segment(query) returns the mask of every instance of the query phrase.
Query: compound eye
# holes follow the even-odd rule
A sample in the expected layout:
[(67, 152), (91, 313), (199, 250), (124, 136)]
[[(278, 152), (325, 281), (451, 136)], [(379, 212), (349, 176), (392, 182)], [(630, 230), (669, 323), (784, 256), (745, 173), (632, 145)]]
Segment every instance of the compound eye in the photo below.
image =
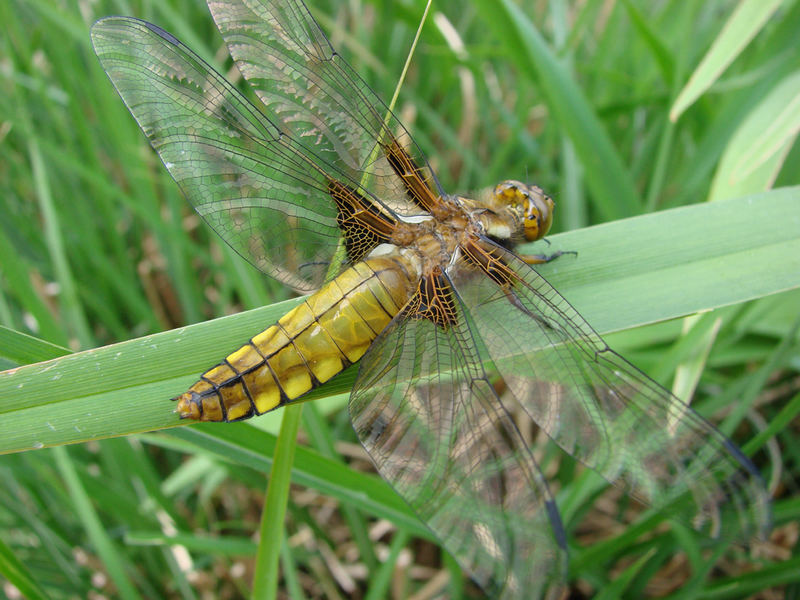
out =
[(524, 229), (524, 235), (527, 241), (535, 241), (544, 237), (550, 228), (552, 221), (554, 205), (553, 200), (537, 187), (531, 187), (529, 194), (526, 195)]
[(538, 212), (534, 214), (528, 214), (525, 216), (525, 220), (524, 224), (526, 237), (527, 238), (531, 235), (535, 236), (530, 240), (538, 239), (538, 231), (540, 227), (540, 218)]
[(534, 213), (528, 212), (525, 217), (524, 222), (524, 235), (527, 241), (534, 241), (540, 239), (542, 236), (538, 212)]

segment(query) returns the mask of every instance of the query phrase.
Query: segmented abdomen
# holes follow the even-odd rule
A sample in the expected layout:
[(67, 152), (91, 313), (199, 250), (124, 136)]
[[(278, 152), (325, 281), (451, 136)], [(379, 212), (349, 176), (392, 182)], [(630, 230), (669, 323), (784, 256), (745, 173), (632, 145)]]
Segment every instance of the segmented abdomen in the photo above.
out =
[(389, 256), (370, 259), (355, 264), (285, 315), (277, 322), (203, 374), (197, 382), (177, 398), (180, 417), (211, 421), (233, 421), (270, 411), (296, 399), (328, 380), (361, 358), (375, 338), (412, 296), (415, 281), (403, 259)]

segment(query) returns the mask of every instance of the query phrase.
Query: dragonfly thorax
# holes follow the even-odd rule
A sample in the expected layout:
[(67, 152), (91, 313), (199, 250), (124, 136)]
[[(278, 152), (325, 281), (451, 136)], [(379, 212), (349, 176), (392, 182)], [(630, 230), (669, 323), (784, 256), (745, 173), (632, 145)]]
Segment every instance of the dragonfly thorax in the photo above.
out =
[[(397, 225), (393, 238), (395, 252), (401, 254), (405, 260), (411, 263), (417, 276), (431, 273), (437, 270), (444, 270), (451, 264), (459, 246), (463, 244), (466, 238), (475, 235), (478, 231), (475, 222), (461, 206), (450, 200), (447, 219), (440, 221), (434, 219), (424, 220), (415, 223), (403, 222)], [(383, 254), (391, 253), (387, 247), (377, 246), (370, 255), (378, 253)]]

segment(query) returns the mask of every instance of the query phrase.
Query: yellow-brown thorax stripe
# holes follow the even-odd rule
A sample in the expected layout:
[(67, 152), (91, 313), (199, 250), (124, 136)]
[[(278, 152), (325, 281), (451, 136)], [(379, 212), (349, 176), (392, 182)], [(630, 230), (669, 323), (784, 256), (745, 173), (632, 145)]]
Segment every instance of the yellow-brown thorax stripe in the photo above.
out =
[(178, 397), (178, 411), (181, 417), (210, 421), (232, 421), (267, 412), (298, 398), (329, 379), (360, 359), (375, 338), (408, 301), (414, 291), (417, 277), (404, 259), (397, 254), (369, 259), (355, 264), (285, 315), (275, 324), (256, 336), (203, 375), (188, 391)]

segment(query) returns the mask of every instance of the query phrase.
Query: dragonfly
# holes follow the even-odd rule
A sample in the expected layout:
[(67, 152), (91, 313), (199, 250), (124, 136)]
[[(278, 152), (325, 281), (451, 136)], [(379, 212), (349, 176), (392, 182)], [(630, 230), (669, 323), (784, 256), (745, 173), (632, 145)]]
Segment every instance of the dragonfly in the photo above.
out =
[(567, 552), (566, 533), (555, 499), (525, 434), (537, 427), (562, 449), (637, 500), (660, 507), (675, 505), (674, 514), (698, 529), (744, 537), (768, 530), (770, 519), (769, 499), (757, 468), (725, 435), (680, 400), (615, 353), (534, 267), (559, 255), (519, 255), (517, 245), (542, 239), (552, 224), (555, 202), (537, 186), (509, 179), (475, 198), (445, 193), (419, 146), (391, 111), (336, 51), (301, 0), (211, 0), (207, 3), (236, 65), (257, 98), (252, 101), (179, 40), (156, 25), (128, 17), (104, 17), (92, 27), (93, 46), (107, 75), (162, 161), (198, 214), (235, 250), (256, 267), (307, 297), (295, 308), (212, 367), (176, 399), (180, 417), (203, 421), (239, 421), (292, 403), (355, 363), (360, 363), (348, 404), (353, 429), (381, 476), (396, 490), (472, 578), (493, 598), (536, 598), (563, 579)]

